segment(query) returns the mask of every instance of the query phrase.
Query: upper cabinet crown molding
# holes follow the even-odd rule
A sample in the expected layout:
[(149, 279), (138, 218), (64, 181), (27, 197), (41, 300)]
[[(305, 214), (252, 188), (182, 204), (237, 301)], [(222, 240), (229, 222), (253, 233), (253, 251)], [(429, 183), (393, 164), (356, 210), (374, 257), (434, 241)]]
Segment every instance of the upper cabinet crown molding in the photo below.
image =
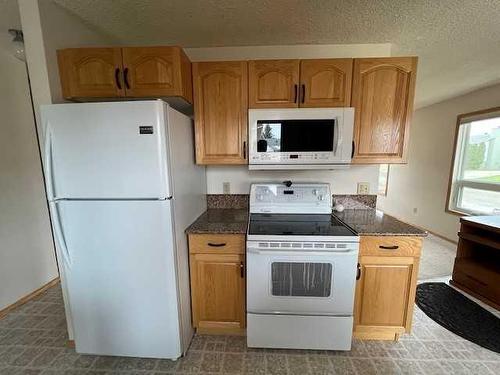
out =
[(352, 97), (351, 105), (355, 108), (355, 127), (354, 134), (355, 150), (353, 162), (358, 163), (406, 163), (410, 123), (413, 109), (417, 64), (417, 57), (392, 57), (390, 58), (377, 58), (355, 59), (354, 63)]
[(196, 160), (198, 164), (247, 164), (247, 154), (248, 76), (247, 61), (229, 61), (227, 62), (202, 62), (193, 64), (194, 105), (195, 111)]
[(61, 82), (64, 98), (71, 99), (129, 97), (133, 98), (164, 97), (181, 97), (186, 101), (192, 104), (191, 64), (181, 47), (135, 47), (113, 48), (76, 48), (57, 50)]

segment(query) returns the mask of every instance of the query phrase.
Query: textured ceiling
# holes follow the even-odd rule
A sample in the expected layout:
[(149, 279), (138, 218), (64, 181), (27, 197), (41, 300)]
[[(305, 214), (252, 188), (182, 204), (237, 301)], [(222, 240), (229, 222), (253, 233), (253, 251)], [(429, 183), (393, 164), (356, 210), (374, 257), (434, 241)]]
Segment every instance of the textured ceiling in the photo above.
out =
[(77, 0), (52, 0), (68, 11), (78, 16), (89, 25), (124, 44), (176, 44), (186, 47), (262, 45), (386, 43), (394, 44), (393, 55), (416, 55), (420, 57), (417, 87), (417, 106), (426, 105), (482, 87), (500, 82), (500, 0)]

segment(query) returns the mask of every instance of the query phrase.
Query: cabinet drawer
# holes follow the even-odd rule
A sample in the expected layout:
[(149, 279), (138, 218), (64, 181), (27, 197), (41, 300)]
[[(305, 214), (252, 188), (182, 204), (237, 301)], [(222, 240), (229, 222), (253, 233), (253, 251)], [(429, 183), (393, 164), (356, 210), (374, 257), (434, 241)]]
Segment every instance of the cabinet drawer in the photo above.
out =
[(241, 234), (189, 234), (189, 249), (190, 253), (205, 253), (209, 254), (212, 253), (216, 254), (218, 253), (245, 254), (245, 235)]
[(360, 241), (360, 256), (403, 256), (420, 257), (422, 243), (422, 239), (418, 237), (404, 236), (361, 236)]

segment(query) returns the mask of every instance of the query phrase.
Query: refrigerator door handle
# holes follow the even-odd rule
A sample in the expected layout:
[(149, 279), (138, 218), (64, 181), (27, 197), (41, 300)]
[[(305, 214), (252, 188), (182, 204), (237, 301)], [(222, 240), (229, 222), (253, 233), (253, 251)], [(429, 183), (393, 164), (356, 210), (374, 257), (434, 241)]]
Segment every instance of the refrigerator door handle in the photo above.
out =
[(44, 165), (45, 169), (46, 187), (48, 200), (50, 201), (55, 198), (53, 192), (53, 182), (52, 153), (52, 149), (51, 134), (48, 128), (45, 134), (44, 147)]
[(64, 234), (60, 220), (59, 210), (58, 206), (58, 202), (53, 202), (53, 215), (52, 219), (54, 226), (54, 231), (57, 243), (58, 243), (61, 249), (62, 256), (68, 268), (71, 268), (72, 262), (70, 254), (68, 250)]

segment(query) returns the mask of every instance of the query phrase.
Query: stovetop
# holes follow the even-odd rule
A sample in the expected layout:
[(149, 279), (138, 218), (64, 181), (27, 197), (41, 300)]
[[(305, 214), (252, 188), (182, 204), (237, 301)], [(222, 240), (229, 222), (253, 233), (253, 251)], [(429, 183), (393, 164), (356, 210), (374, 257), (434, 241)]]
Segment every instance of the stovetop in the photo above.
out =
[(251, 236), (291, 236), (290, 240), (293, 240), (293, 236), (327, 236), (332, 237), (341, 236), (345, 237), (352, 236), (357, 236), (357, 234), (338, 219), (330, 214), (269, 214), (251, 213), (248, 233)]

